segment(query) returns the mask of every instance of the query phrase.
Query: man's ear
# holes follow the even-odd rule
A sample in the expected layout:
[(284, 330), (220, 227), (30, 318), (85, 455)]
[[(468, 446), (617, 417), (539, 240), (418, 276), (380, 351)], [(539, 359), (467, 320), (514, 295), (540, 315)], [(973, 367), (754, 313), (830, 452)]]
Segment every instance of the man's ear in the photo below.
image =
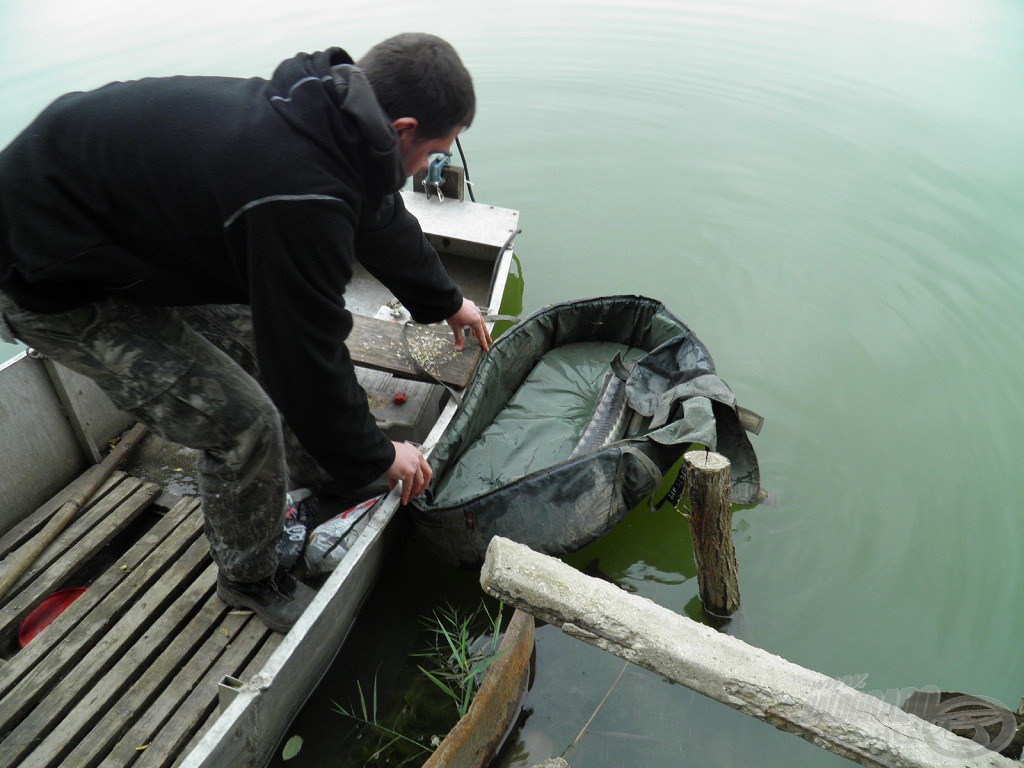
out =
[(418, 126), (418, 119), (410, 117), (403, 117), (391, 122), (392, 126), (401, 139), (406, 132), (410, 133), (406, 139), (407, 141), (415, 138), (415, 132)]

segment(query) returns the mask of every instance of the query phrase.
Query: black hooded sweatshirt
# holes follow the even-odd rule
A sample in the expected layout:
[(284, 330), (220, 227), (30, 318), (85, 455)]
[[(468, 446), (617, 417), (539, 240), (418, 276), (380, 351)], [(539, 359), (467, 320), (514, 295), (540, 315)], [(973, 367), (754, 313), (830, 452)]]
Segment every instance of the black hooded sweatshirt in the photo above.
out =
[(344, 344), (353, 324), (343, 298), (356, 258), (397, 296), (419, 323), (439, 322), (458, 311), (463, 298), (397, 193), (406, 180), (395, 134), (363, 74), (344, 51), (336, 48), (312, 54), (300, 54), (282, 63), (271, 78), (172, 77), (113, 83), (92, 92), (66, 94), (51, 105), (0, 154), (0, 287), (25, 309), (46, 313), (64, 311), (109, 297), (146, 305), (179, 306), (212, 303), (245, 303), (252, 307), (257, 356), (266, 390), (305, 447), (339, 483), (359, 487), (379, 477), (394, 462), (394, 447), (376, 425)]

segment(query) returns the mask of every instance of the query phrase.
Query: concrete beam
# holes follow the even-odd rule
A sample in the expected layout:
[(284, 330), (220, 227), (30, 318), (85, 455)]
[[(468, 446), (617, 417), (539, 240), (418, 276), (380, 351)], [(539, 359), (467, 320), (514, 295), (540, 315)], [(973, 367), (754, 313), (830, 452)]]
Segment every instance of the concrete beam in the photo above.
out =
[(560, 628), (568, 634), (647, 669), (854, 762), (874, 768), (1020, 768), (1020, 764), (832, 678), (800, 666), (668, 610), (605, 581), (586, 576), (557, 559), (534, 552), (525, 546), (497, 536), (491, 541), (480, 577), (482, 587), (491, 595)]

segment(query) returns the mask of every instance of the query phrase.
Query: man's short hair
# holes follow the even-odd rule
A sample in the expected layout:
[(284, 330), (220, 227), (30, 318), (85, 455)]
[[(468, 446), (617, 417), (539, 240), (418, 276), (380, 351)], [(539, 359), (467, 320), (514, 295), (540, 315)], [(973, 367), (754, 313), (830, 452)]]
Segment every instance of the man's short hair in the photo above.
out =
[(443, 39), (427, 33), (402, 33), (375, 45), (356, 63), (366, 75), (382, 108), (392, 121), (405, 117), (414, 117), (418, 122), (416, 138), (433, 139), (448, 135), (457, 127), (469, 127), (475, 113), (475, 97), (471, 77), (453, 47)]

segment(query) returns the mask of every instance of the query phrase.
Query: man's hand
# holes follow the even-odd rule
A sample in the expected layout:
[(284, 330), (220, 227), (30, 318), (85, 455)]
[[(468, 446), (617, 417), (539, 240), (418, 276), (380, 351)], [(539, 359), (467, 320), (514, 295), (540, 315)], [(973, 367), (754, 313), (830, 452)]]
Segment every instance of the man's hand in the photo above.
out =
[(461, 307), (458, 312), (446, 320), (452, 329), (455, 339), (455, 349), (461, 351), (464, 345), (464, 329), (468, 327), (484, 350), (488, 350), (492, 340), (483, 315), (477, 306), (470, 300), (464, 299)]
[(418, 449), (406, 443), (393, 442), (396, 455), (393, 464), (384, 474), (393, 488), (397, 483), (401, 483), (402, 489), (402, 503), (407, 505), (412, 498), (421, 494), (426, 488), (432, 476), (432, 472), (423, 455)]

